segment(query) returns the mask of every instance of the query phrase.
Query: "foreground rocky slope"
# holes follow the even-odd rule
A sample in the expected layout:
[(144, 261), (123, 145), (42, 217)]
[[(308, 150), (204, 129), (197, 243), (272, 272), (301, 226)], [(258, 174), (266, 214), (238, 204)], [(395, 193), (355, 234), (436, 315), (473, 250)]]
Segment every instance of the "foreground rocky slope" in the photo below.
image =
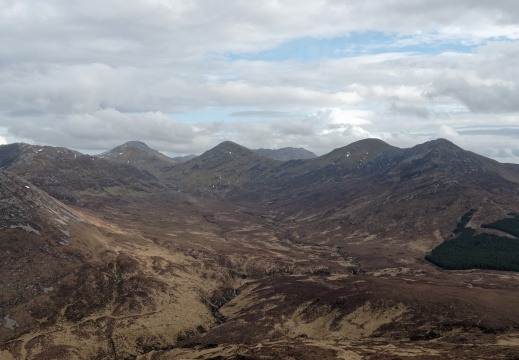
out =
[[(163, 249), (130, 228), (103, 221), (95, 214), (79, 209), (72, 210), (52, 198), (32, 184), (13, 174), (0, 170), (1, 247), (0, 312), (0, 359), (63, 358), (125, 358), (176, 343), (179, 334), (211, 326), (214, 320), (204, 300), (210, 297), (211, 290), (221, 286), (221, 280), (208, 280), (200, 287), (200, 274), (191, 270), (193, 265), (189, 257), (181, 252), (164, 253)], [(176, 319), (165, 323), (163, 318)]]
[[(519, 313), (516, 306), (518, 274), (486, 270), (444, 271), (425, 261), (424, 256), (451, 235), (461, 216), (471, 209), (477, 209), (468, 225), (476, 229), (519, 209), (516, 200), (519, 193), (519, 165), (503, 164), (470, 153), (442, 139), (402, 150), (376, 140), (363, 140), (314, 159), (280, 162), (228, 141), (187, 162), (164, 168), (156, 176), (136, 168), (57, 149), (18, 144), (0, 147), (0, 165), (12, 173), (2, 172), (2, 211), (12, 211), (2, 224), (2, 252), (5, 258), (2, 281), (4, 288), (18, 281), (17, 292), (7, 292), (2, 308), (1, 355), (6, 358), (136, 359), (316, 359), (392, 359), (396, 358), (453, 359), (510, 359), (519, 356)], [(67, 208), (36, 188), (35, 183), (51, 194), (69, 194), (62, 199), (73, 207)], [(24, 295), (31, 283), (36, 291)], [(116, 186), (106, 186), (106, 177)], [(42, 181), (54, 177), (56, 182)]]

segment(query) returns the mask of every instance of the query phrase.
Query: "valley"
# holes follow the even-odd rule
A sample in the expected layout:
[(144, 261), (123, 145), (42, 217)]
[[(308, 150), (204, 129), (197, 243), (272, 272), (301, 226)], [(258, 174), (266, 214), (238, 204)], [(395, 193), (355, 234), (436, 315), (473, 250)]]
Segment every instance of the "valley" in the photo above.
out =
[[(156, 152), (147, 152), (142, 162), (142, 148), (116, 151), (128, 163), (120, 163), (56, 148), (16, 144), (0, 146), (2, 281), (0, 316), (0, 357), (7, 359), (445, 359), (513, 359), (519, 357), (519, 311), (517, 296), (519, 273), (493, 270), (444, 270), (424, 259), (437, 246), (452, 236), (459, 220), (471, 209), (476, 209), (467, 225), (482, 232), (481, 225), (492, 223), (519, 211), (519, 165), (500, 164), (471, 153), (441, 139), (406, 149), (395, 148), (378, 140), (366, 139), (317, 158), (283, 161), (272, 159), (228, 141), (187, 162), (151, 161)], [(38, 187), (30, 198), (24, 193), (29, 187)]]

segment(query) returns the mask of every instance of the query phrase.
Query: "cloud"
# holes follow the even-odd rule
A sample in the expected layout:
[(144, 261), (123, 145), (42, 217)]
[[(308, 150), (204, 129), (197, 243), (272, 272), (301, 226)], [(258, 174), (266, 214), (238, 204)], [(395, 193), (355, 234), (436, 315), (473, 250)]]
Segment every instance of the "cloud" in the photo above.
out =
[(431, 111), (427, 107), (423, 106), (416, 106), (408, 104), (391, 103), (387, 110), (391, 114), (404, 116), (409, 117), (416, 117), (426, 119), (431, 117)]
[(439, 127), (438, 132), (438, 137), (445, 138), (449, 140), (451, 140), (455, 142), (459, 142), (460, 136), (452, 127), (451, 127), (447, 125), (443, 124)]
[[(518, 1), (440, 0), (347, 2), (338, 0), (263, 1), (254, 3), (232, 0), (194, 1), (166, 0), (108, 1), (0, 0), (0, 32), (10, 35), (0, 38), (0, 126), (7, 129), (3, 140), (17, 139), (85, 150), (92, 152), (105, 150), (129, 140), (141, 140), (162, 151), (172, 153), (199, 153), (229, 138), (250, 147), (304, 146), (320, 154), (364, 137), (377, 137), (398, 146), (408, 146), (440, 136), (448, 136), (473, 149), (479, 149), (500, 159), (518, 159), (513, 142), (519, 139), (514, 133), (500, 134), (499, 129), (509, 128), (519, 122), (519, 69), (516, 64), (519, 53), (519, 5)], [(266, 51), (280, 49), (289, 44), (306, 43), (300, 39), (311, 39), (317, 55), (308, 60), (297, 54), (297, 46), (283, 61), (245, 60)], [(196, 123), (182, 123), (177, 115), (193, 113), (210, 114)], [(488, 134), (467, 131), (490, 125)], [(334, 44), (330, 52), (318, 48)], [(339, 54), (329, 59), (319, 54)], [(216, 115), (211, 116), (209, 109), (217, 109)]]
[(31, 117), (18, 117), (16, 123), (11, 124), (9, 132), (17, 137), (25, 139), (37, 139), (37, 143), (50, 144), (58, 143), (62, 146), (77, 149), (84, 149), (92, 153), (101, 152), (131, 140), (138, 140), (143, 141), (154, 147), (171, 151), (181, 152), (191, 150), (202, 151), (206, 145), (215, 145), (214, 140), (208, 141), (209, 135), (203, 130), (198, 130), (192, 126), (180, 123), (174, 119), (159, 112), (152, 112), (129, 115), (110, 108), (92, 112), (57, 116), (47, 116), (36, 121)]
[(239, 112), (234, 112), (230, 114), (230, 116), (235, 117), (254, 117), (273, 118), (285, 117), (290, 114), (289, 112), (275, 111), (237, 111)]

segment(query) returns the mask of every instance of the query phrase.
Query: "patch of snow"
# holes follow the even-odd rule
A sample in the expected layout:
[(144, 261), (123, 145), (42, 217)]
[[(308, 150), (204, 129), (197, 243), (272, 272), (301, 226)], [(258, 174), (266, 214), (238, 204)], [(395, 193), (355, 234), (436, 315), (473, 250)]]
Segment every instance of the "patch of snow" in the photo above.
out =
[(28, 189), (30, 189), (30, 187), (26, 185), (24, 186)]
[(25, 225), (11, 225), (10, 228), (21, 228), (28, 232), (33, 232), (40, 236), (41, 236), (40, 232), (37, 230), (28, 225), (24, 226)]
[(423, 154), (417, 154), (412, 156), (411, 156), (403, 160), (402, 161), (403, 164), (406, 164), (414, 162), (414, 161), (422, 159), (425, 155)]
[(4, 327), (13, 331), (15, 330), (15, 328), (20, 326), (18, 322), (13, 319), (10, 319), (9, 317), (10, 315), (9, 314), (5, 316), (4, 319), (6, 322), (4, 326)]
[(47, 294), (55, 289), (52, 287), (46, 287), (48, 288), (43, 288), (44, 293)]
[(67, 230), (60, 229), (60, 231), (64, 233), (67, 237), (70, 237), (70, 232)]
[(59, 241), (59, 244), (62, 246), (67, 246), (69, 245), (69, 241), (65, 240), (67, 239), (63, 239)]

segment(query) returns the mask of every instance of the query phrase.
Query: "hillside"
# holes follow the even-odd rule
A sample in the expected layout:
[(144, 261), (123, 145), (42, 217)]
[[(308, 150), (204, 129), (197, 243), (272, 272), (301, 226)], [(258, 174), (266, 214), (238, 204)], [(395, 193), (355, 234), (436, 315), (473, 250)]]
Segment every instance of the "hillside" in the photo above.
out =
[(159, 191), (165, 187), (152, 174), (127, 164), (114, 163), (107, 160), (83, 154), (63, 148), (56, 148), (48, 146), (37, 146), (25, 144), (0, 145), (0, 168), (9, 171), (22, 177), (54, 197), (69, 204), (95, 203), (100, 204), (113, 201), (124, 201), (124, 198), (141, 196)]
[[(138, 230), (144, 223), (137, 223), (134, 229), (124, 216), (132, 212), (132, 206), (122, 205), (123, 211), (118, 208), (103, 212), (77, 208), (71, 209), (53, 199), (34, 185), (11, 173), (0, 170), (0, 270), (2, 275), (0, 282), (0, 359), (58, 358), (62, 359), (125, 358), (148, 352), (156, 346), (166, 346), (177, 341), (179, 334), (210, 327), (214, 319), (206, 303), (212, 291), (221, 285), (222, 280), (204, 280), (198, 272), (191, 270), (199, 264), (183, 251), (167, 251)], [(116, 214), (119, 219), (119, 224), (104, 220), (105, 216)], [(175, 319), (174, 323), (165, 324), (163, 318)], [(137, 212), (147, 205), (140, 203)]]
[[(366, 359), (510, 359), (519, 354), (519, 312), (515, 306), (519, 273), (488, 270), (445, 271), (424, 259), (436, 247), (452, 237), (459, 221), (470, 209), (476, 209), (465, 226), (502, 235), (502, 220), (519, 211), (517, 202), (519, 165), (499, 163), (464, 150), (442, 138), (402, 150), (375, 139), (365, 139), (308, 160), (277, 161), (235, 143), (225, 142), (188, 161), (163, 168), (159, 177), (130, 164), (121, 164), (59, 148), (15, 144), (0, 146), (0, 173), (2, 221), (0, 251), (3, 255), (2, 290), (16, 283), (16, 291), (3, 293), (0, 357), (4, 358), (137, 359), (338, 359), (343, 358)], [(65, 200), (69, 208), (47, 195)]]
[(255, 151), (263, 155), (276, 160), (285, 161), (294, 160), (309, 159), (317, 157), (314, 153), (302, 148), (285, 147), (280, 149), (255, 149)]
[(264, 182), (269, 180), (270, 171), (280, 164), (280, 161), (273, 160), (235, 143), (228, 141), (221, 144), (197, 157), (167, 171), (166, 176), (169, 182), (194, 194), (204, 194), (220, 196), (224, 194), (230, 195), (234, 193), (245, 194), (262, 185), (269, 186)]
[(160, 176), (166, 169), (175, 165), (177, 161), (162, 154), (155, 150), (150, 148), (144, 143), (137, 141), (130, 141), (123, 144), (103, 153), (94, 156), (121, 164), (126, 164), (131, 165), (141, 170), (147, 171), (156, 176)]

